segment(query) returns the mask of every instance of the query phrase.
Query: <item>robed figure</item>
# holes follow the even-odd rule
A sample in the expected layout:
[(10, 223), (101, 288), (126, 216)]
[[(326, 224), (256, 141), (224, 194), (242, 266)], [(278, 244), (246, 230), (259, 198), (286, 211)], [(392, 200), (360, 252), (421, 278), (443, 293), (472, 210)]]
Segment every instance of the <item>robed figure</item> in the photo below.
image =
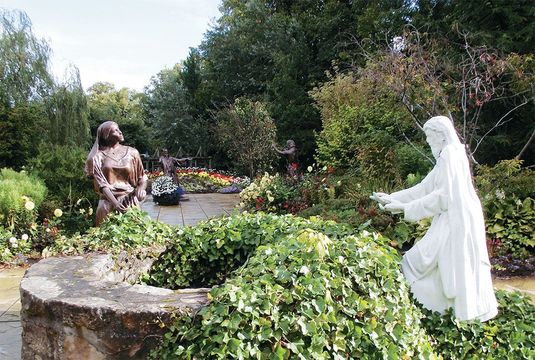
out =
[(442, 312), (453, 306), (456, 318), (463, 320), (477, 319), (483, 322), (492, 318), (497, 314), (497, 304), (491, 278), (491, 268), (486, 246), (485, 227), (481, 203), (477, 196), (472, 181), (469, 164), (464, 145), (460, 142), (450, 119), (443, 116), (432, 117), (425, 123), (424, 130), (436, 161), (436, 165), (423, 181), (415, 186), (392, 194), (374, 193), (372, 198), (380, 202), (385, 209), (395, 213), (403, 213), (405, 220), (415, 222), (427, 217), (433, 217), (431, 225), (425, 236), (412, 247), (403, 257), (401, 266), (404, 276), (408, 281), (415, 298), (427, 308), (434, 311)]

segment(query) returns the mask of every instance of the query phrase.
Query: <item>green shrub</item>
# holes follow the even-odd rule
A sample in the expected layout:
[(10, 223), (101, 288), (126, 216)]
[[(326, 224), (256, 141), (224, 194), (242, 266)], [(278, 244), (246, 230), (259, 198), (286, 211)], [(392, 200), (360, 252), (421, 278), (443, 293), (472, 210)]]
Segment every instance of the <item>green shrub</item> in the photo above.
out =
[[(273, 242), (258, 247), (245, 266), (236, 271), (235, 275), (221, 286), (212, 289), (209, 296), (211, 303), (192, 318), (186, 316), (176, 320), (165, 336), (162, 347), (152, 355), (159, 359), (226, 359), (230, 358), (277, 359), (356, 359), (360, 358), (381, 359), (429, 359), (435, 357), (419, 319), (422, 313), (409, 301), (409, 289), (399, 270), (399, 255), (383, 243), (381, 239), (368, 234), (331, 239), (321, 232), (309, 229), (286, 234)], [(257, 233), (250, 233), (248, 237), (243, 237), (242, 242), (252, 241)]]
[(516, 257), (526, 257), (528, 247), (535, 248), (535, 200), (535, 174), (533, 170), (527, 169), (521, 169), (521, 160), (504, 160), (492, 167), (480, 165), (477, 169), (476, 184), (481, 196), (482, 204), (485, 212), (486, 226), (491, 254), (496, 255), (512, 254)]
[(39, 155), (29, 162), (29, 167), (32, 173), (43, 179), (49, 191), (48, 198), (59, 201), (64, 205), (68, 206), (74, 204), (80, 199), (86, 198), (92, 203), (96, 202), (97, 196), (94, 191), (93, 185), (92, 181), (85, 176), (84, 169), (88, 151), (82, 148), (70, 146), (65, 146), (46, 144), (39, 147)]
[(17, 255), (28, 255), (31, 251), (31, 242), (28, 234), (22, 234), (21, 236), (17, 237), (14, 233), (7, 229), (0, 227), (0, 263), (7, 263), (11, 262), (15, 259)]
[(33, 176), (29, 175), (24, 171), (18, 172), (5, 168), (0, 170), (0, 226), (8, 227), (13, 231), (21, 234), (27, 230), (35, 222), (37, 209), (45, 197), (47, 190), (43, 182)]
[(231, 272), (246, 262), (259, 244), (276, 243), (280, 238), (306, 228), (320, 229), (330, 237), (336, 238), (351, 232), (349, 227), (332, 222), (315, 219), (308, 220), (288, 215), (283, 216), (261, 213), (245, 214), (224, 218), (219, 218), (200, 223), (194, 227), (178, 228), (171, 243), (165, 252), (161, 254), (148, 275), (146, 281), (152, 285), (173, 288), (208, 286), (219, 284), (225, 280)]
[(376, 81), (361, 73), (352, 75), (339, 74), (313, 91), (311, 95), (317, 103), (322, 117), (322, 130), (317, 136), (318, 147), (316, 157), (318, 163), (358, 174), (366, 179), (378, 179), (399, 185), (409, 173), (426, 172), (432, 165), (423, 154), (429, 158), (429, 151), (426, 146), (422, 146), (423, 139), (406, 108), (401, 104), (392, 91), (384, 86), (384, 82)]
[(131, 208), (125, 213), (118, 213), (110, 214), (102, 224), (98, 227), (91, 228), (88, 233), (84, 235), (66, 236), (55, 237), (50, 246), (42, 252), (47, 256), (54, 255), (72, 255), (81, 254), (89, 252), (102, 251), (116, 253), (125, 250), (131, 252), (135, 252), (147, 248), (164, 246), (174, 236), (175, 228), (164, 223), (153, 220), (144, 212), (136, 208)]
[(431, 338), (436, 352), (440, 354), (446, 359), (458, 360), (471, 359), (535, 359), (535, 307), (528, 298), (520, 294), (503, 291), (497, 291), (496, 293), (499, 304), (499, 312), (498, 316), (484, 323), (478, 321), (462, 322), (455, 319), (453, 311), (449, 310), (443, 315), (423, 309), (425, 315), (422, 319), (422, 324)]
[[(241, 207), (246, 210), (251, 211), (267, 211), (275, 213), (286, 213), (291, 212), (294, 207), (300, 202), (299, 195), (295, 182), (286, 179), (278, 174), (272, 175), (265, 173), (262, 177), (256, 179), (240, 193)], [(307, 206), (306, 204), (301, 206)]]

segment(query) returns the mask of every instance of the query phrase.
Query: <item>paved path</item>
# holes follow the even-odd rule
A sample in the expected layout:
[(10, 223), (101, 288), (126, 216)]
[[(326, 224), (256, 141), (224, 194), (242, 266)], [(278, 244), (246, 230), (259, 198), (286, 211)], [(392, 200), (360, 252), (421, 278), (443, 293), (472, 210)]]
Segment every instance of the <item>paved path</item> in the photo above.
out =
[(173, 225), (183, 226), (194, 225), (200, 221), (216, 216), (224, 215), (228, 215), (236, 211), (236, 206), (239, 202), (239, 194), (228, 194), (210, 193), (208, 194), (185, 194), (185, 200), (181, 201), (179, 205), (173, 206), (160, 206), (154, 203), (150, 196), (142, 203), (141, 207), (144, 211), (148, 212), (151, 218)]
[(1, 269), (0, 272), (0, 359), (5, 360), (16, 360), (20, 359), (21, 337), (21, 327), (19, 318), (19, 314), (21, 306), (19, 292), (19, 283), (24, 273), (25, 269), (21, 268), (14, 268), (12, 269)]
[[(150, 196), (140, 205), (144, 211), (148, 212), (151, 218), (173, 225), (183, 226), (193, 225), (200, 221), (216, 216), (231, 214), (239, 202), (239, 195), (235, 194), (189, 194), (185, 195), (186, 200), (175, 206), (159, 206), (153, 203)], [(21, 348), (21, 328), (19, 316), (21, 305), (19, 291), (19, 284), (25, 270), (24, 268), (14, 268), (10, 269), (0, 269), (0, 360), (19, 360)]]

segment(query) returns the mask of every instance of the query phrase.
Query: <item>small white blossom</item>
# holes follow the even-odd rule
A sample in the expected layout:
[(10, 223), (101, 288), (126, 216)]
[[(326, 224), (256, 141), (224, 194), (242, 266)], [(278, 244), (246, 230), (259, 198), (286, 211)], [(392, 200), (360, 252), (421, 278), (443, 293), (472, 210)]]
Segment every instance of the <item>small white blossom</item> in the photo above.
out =
[(26, 201), (25, 206), (25, 208), (29, 211), (33, 210), (35, 207), (35, 203), (34, 203), (31, 201)]
[(27, 234), (23, 234), (21, 237), (21, 239), (25, 241), (28, 240), (29, 236)]

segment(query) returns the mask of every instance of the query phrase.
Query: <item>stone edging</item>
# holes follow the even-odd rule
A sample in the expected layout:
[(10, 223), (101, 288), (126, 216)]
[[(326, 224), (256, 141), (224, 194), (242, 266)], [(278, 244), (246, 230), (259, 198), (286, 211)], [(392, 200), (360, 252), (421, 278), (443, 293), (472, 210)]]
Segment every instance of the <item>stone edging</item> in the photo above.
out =
[(143, 270), (149, 268), (154, 259), (130, 259), (123, 255), (117, 262), (109, 255), (94, 254), (85, 256), (43, 259), (27, 270), (20, 285), (22, 307), (21, 312), (22, 332), (22, 359), (144, 359), (150, 350), (156, 346), (165, 331), (164, 326), (170, 323), (173, 314), (190, 314), (208, 303), (206, 294), (209, 289), (186, 289), (177, 291), (149, 286), (128, 284), (125, 280), (136, 279)]

